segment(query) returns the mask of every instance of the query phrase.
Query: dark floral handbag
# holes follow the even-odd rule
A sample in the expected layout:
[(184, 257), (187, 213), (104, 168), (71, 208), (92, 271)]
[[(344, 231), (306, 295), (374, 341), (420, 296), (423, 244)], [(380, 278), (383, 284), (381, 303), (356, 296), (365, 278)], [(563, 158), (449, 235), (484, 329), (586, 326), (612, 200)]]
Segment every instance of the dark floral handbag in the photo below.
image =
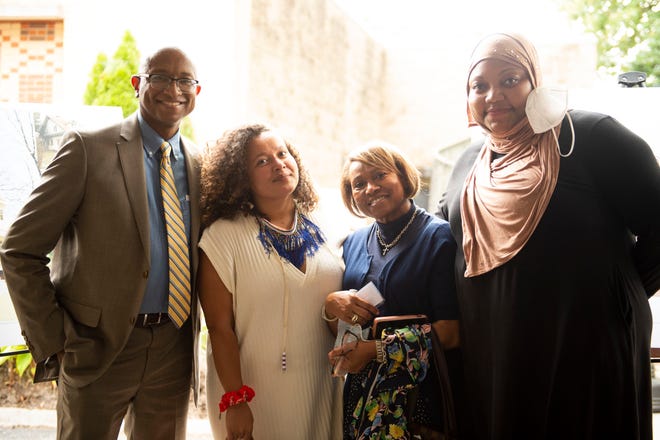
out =
[[(432, 328), (429, 332), (432, 345), (433, 363), (433, 369), (439, 385), (440, 401), (442, 408), (443, 432), (431, 431), (421, 426), (421, 436), (412, 438), (454, 440), (458, 440), (458, 435), (454, 401), (447, 363), (441, 341), (429, 321), (426, 315), (419, 314), (415, 315), (398, 315), (374, 318), (372, 333), (374, 339), (380, 339), (385, 331), (392, 328), (400, 328), (416, 324), (428, 324)], [(414, 415), (416, 400), (416, 389), (409, 393), (406, 410), (407, 415)]]

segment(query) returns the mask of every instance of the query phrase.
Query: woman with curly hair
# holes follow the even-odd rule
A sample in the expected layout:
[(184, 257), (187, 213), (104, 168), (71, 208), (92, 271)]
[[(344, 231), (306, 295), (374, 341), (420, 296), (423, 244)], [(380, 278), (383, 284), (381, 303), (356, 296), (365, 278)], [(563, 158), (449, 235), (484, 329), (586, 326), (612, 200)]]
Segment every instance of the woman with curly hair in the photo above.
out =
[(342, 262), (330, 249), (321, 231), (310, 215), (317, 203), (318, 197), (295, 149), (274, 130), (264, 125), (247, 125), (227, 132), (206, 152), (202, 167), (202, 218), (205, 229), (200, 244), (199, 295), (209, 333), (207, 391), (211, 427), (215, 439), (292, 438), (336, 439), (341, 437), (341, 385), (328, 373), (326, 353), (333, 346), (333, 336), (318, 315), (326, 294), (340, 289), (343, 270)]

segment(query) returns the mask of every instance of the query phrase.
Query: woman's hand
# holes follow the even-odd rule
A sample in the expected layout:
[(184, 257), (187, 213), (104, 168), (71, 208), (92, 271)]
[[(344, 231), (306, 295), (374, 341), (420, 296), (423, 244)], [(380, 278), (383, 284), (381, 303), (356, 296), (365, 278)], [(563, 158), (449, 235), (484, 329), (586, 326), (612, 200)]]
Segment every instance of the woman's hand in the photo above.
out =
[(376, 344), (372, 339), (367, 341), (358, 341), (343, 345), (334, 349), (327, 354), (330, 362), (333, 366), (333, 375), (338, 376), (348, 373), (356, 373), (364, 369), (371, 360), (376, 358)]
[(243, 402), (243, 403), (229, 407), (226, 412), (226, 416), (227, 440), (252, 440), (253, 420), (253, 416), (250, 408), (247, 403)]
[(325, 302), (325, 311), (329, 318), (336, 317), (348, 323), (355, 324), (365, 325), (371, 321), (379, 314), (378, 309), (356, 295), (354, 291), (343, 290), (333, 292), (327, 295)]

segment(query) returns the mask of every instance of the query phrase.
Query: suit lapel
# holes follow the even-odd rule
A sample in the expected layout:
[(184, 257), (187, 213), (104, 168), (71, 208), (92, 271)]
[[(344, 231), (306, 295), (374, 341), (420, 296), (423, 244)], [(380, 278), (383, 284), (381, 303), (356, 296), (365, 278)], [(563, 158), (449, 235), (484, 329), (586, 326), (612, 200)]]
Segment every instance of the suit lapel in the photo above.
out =
[(128, 197), (136, 223), (140, 238), (148, 261), (150, 261), (149, 225), (145, 170), (144, 169), (144, 156), (142, 143), (136, 113), (132, 117), (128, 118), (122, 123), (121, 132), (121, 140), (116, 142), (116, 146), (123, 174)]

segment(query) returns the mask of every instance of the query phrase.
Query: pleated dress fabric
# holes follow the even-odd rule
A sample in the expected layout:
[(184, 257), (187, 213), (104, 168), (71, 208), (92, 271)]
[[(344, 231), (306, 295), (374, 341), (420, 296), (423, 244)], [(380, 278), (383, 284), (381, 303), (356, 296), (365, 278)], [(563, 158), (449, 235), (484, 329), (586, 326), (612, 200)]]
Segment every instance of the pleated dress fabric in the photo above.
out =
[[(334, 338), (319, 314), (327, 293), (340, 289), (343, 270), (342, 260), (323, 244), (313, 257), (307, 257), (305, 274), (272, 251), (269, 256), (258, 238), (259, 228), (256, 218), (240, 216), (233, 220), (218, 220), (205, 230), (199, 245), (204, 251), (233, 297), (233, 310), (235, 318), (235, 329), (239, 344), (242, 376), (244, 383), (252, 387), (256, 394), (250, 405), (254, 418), (253, 437), (259, 439), (341, 439), (341, 380), (331, 377), (327, 354), (333, 348)], [(226, 436), (224, 419), (218, 417), (218, 403), (224, 391), (216, 374), (210, 341), (207, 347), (207, 392), (208, 412), (214, 438), (224, 440)], [(286, 345), (287, 367), (284, 372), (281, 365), (284, 297), (287, 289), (289, 296), (288, 332)]]

